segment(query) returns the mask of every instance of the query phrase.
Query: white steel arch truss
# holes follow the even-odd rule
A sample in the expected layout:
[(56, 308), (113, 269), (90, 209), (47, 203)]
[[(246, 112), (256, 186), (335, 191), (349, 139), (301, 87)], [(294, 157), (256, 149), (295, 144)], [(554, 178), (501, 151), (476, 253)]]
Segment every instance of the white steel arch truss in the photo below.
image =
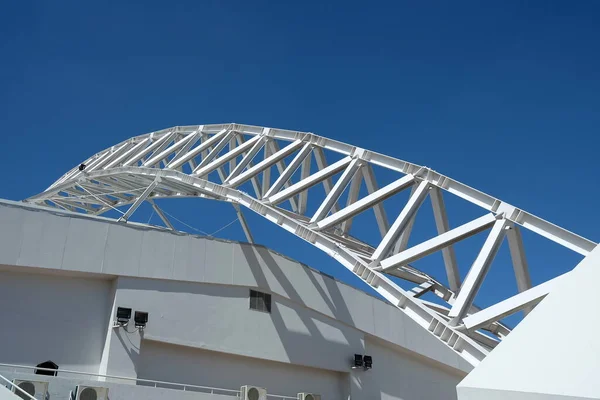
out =
[[(595, 247), (595, 243), (441, 174), (428, 168), (309, 133), (236, 124), (218, 124), (175, 127), (131, 138), (96, 154), (68, 172), (42, 193), (25, 201), (77, 212), (97, 215), (124, 206), (129, 206), (118, 221), (126, 222), (142, 202), (148, 201), (169, 230), (174, 227), (153, 200), (162, 198), (199, 197), (230, 202), (234, 206), (248, 240), (253, 243), (252, 234), (239, 206), (244, 206), (327, 253), (372, 287), (392, 304), (440, 339), (472, 365), (477, 365), (510, 330), (499, 320), (520, 310), (527, 312), (544, 297), (560, 277), (532, 288), (520, 230), (525, 228), (584, 256)], [(473, 303), (498, 248), (506, 236), (520, 293), (482, 310)], [(461, 282), (453, 245), (485, 230), (488, 235), (465, 279)], [(426, 197), (430, 198), (438, 236), (409, 247), (408, 240), (418, 211)], [(482, 208), (481, 217), (451, 228), (444, 202), (444, 191)], [(350, 233), (355, 217), (369, 209), (373, 210), (374, 221), (381, 236), (377, 243), (368, 243)], [(442, 253), (448, 285), (413, 267), (410, 263), (438, 251)], [(383, 202), (409, 190), (410, 195), (400, 212), (389, 219)], [(321, 185), (325, 189), (316, 202), (317, 211), (309, 211), (308, 194), (315, 195), (310, 189)], [(380, 186), (375, 176), (374, 166), (396, 176), (390, 183)], [(447, 302), (447, 307), (420, 298), (429, 291)], [(415, 284), (412, 290), (403, 289), (387, 276), (394, 276)], [(363, 181), (367, 192), (360, 195)]]

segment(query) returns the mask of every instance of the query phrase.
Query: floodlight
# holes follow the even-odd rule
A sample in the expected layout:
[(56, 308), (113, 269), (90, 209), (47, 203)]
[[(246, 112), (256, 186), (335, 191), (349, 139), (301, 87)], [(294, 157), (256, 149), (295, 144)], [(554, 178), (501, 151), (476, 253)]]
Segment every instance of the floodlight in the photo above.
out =
[(117, 323), (120, 325), (126, 325), (129, 321), (131, 317), (132, 309), (123, 307), (119, 307), (118, 306), (116, 315)]
[(145, 328), (148, 321), (148, 314), (147, 312), (135, 311), (134, 318), (135, 323), (135, 327), (141, 329)]
[(367, 370), (372, 368), (372, 357), (367, 355), (364, 355), (363, 358), (364, 362), (364, 366), (365, 370)]

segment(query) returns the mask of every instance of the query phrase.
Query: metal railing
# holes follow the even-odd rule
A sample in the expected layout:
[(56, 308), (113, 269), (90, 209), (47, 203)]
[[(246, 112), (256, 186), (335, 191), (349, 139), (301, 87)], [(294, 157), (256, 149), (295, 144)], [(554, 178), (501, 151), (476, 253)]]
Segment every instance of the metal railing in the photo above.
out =
[(239, 397), (239, 390), (235, 390), (180, 383), (145, 379), (110, 375), (106, 375), (88, 372), (76, 371), (61, 369), (40, 368), (40, 367), (29, 366), (0, 363), (0, 367), (5, 367), (12, 368), (14, 373), (18, 373), (21, 370), (33, 370), (53, 372), (59, 372), (66, 375), (76, 375), (100, 378), (106, 378), (114, 380), (128, 381), (138, 383), (142, 383), (147, 384), (141, 386), (152, 386), (156, 388), (158, 387), (171, 386), (177, 389), (185, 391), (198, 391), (213, 394), (224, 394)]
[(2, 375), (0, 373), (0, 379), (6, 382), (11, 386), (8, 387), (13, 387), (13, 388), (21, 393), (21, 396), (24, 395), (29, 399), (32, 400), (36, 400), (35, 398), (28, 393), (26, 392), (18, 386), (13, 383), (13, 382)]
[[(21, 370), (32, 370), (32, 373), (36, 371), (60, 372), (62, 374), (71, 375), (79, 375), (98, 378), (106, 378), (114, 380), (122, 380), (143, 384), (139, 386), (152, 386), (156, 388), (160, 387), (169, 389), (170, 388), (186, 391), (203, 392), (213, 394), (217, 394), (240, 397), (240, 391), (236, 390), (196, 385), (163, 381), (145, 379), (110, 375), (106, 375), (88, 372), (76, 371), (61, 369), (54, 369), (20, 365), (0, 363), (0, 368), (12, 368), (14, 373), (18, 373)], [(282, 395), (268, 394), (268, 398), (288, 400), (296, 400), (298, 397), (284, 396)], [(12, 386), (13, 384), (1, 375), (3, 379), (8, 381)], [(17, 387), (18, 390), (22, 391), (21, 389)], [(28, 395), (34, 400), (34, 398)]]

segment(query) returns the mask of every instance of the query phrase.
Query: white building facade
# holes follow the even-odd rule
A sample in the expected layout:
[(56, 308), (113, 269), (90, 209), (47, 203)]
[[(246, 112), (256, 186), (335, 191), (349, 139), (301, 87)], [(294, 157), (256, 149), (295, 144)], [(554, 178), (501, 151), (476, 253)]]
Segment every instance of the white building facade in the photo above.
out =
[[(234, 398), (243, 384), (266, 388), (269, 395), (296, 398), (298, 393), (319, 393), (323, 399), (456, 399), (456, 385), (474, 368), (426, 328), (421, 327), (398, 308), (263, 247), (248, 244), (215, 240), (17, 203), (0, 202), (0, 342), (0, 374), (9, 379), (18, 378), (49, 381), (49, 399), (66, 399), (79, 383), (109, 388), (110, 400)], [(141, 331), (134, 327), (133, 315), (128, 326), (113, 327), (118, 306), (148, 313), (148, 325)], [(35, 366), (49, 360), (59, 365), (57, 377), (32, 374)], [(250, 291), (270, 295), (270, 310), (251, 306)], [(350, 368), (355, 354), (372, 356), (373, 369)]]

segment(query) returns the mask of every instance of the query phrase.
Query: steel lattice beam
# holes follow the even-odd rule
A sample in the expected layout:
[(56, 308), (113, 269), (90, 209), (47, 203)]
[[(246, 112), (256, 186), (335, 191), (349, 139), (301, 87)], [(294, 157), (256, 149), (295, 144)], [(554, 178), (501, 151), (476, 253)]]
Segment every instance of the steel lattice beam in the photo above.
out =
[[(66, 173), (45, 191), (27, 200), (42, 205), (49, 205), (76, 212), (101, 214), (113, 208), (127, 208), (120, 220), (129, 219), (143, 201), (149, 201), (168, 228), (173, 229), (172, 224), (151, 199), (162, 197), (201, 197), (232, 202), (248, 241), (254, 241), (241, 209), (242, 205), (327, 253), (372, 287), (392, 304), (444, 342), (471, 364), (477, 364), (497, 342), (475, 330), (486, 329), (500, 339), (511, 330), (499, 323), (503, 317), (519, 310), (527, 310), (542, 298), (553, 285), (549, 283), (532, 287), (520, 229), (526, 229), (585, 256), (595, 247), (595, 243), (430, 169), (310, 133), (235, 124), (214, 124), (171, 128), (129, 139), (86, 159), (83, 171), (76, 167)], [(519, 294), (482, 310), (472, 303), (505, 234), (507, 237)], [(461, 285), (453, 245), (489, 228), (490, 233), (464, 282)], [(415, 214), (429, 193), (436, 229), (431, 239), (408, 247), (408, 238), (415, 222)], [(459, 226), (451, 227), (443, 196), (443, 192), (484, 209), (484, 216)], [(411, 262), (441, 250), (448, 285), (410, 266)], [(412, 188), (410, 197), (397, 215), (391, 215), (390, 225), (386, 204), (407, 188)], [(381, 236), (364, 238), (355, 218), (367, 210), (374, 210), (360, 217), (369, 217)], [(406, 292), (385, 275), (390, 274), (418, 285), (412, 292)], [(420, 297), (429, 291), (449, 303), (447, 307), (424, 301)], [(387, 170), (382, 176), (392, 177), (391, 183), (379, 185), (374, 167)], [(320, 185), (325, 189), (322, 195), (315, 192), (308, 203), (308, 190)], [(243, 189), (250, 180), (255, 194), (244, 193)], [(182, 172), (187, 163), (190, 167), (190, 174)], [(218, 179), (211, 181), (214, 172), (218, 172)], [(306, 215), (314, 204), (317, 210)], [(311, 164), (314, 155), (316, 170)], [(363, 180), (366, 193), (361, 192)]]

